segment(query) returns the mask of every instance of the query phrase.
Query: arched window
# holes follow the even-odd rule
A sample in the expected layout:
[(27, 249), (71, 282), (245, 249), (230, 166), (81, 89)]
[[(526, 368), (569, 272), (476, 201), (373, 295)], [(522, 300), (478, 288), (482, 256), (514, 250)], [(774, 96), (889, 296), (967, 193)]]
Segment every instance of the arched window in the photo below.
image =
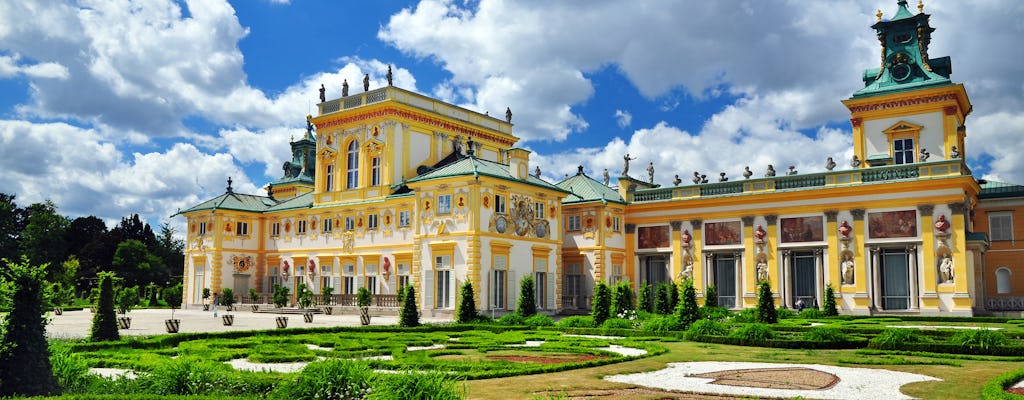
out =
[(354, 140), (349, 143), (347, 148), (346, 165), (347, 170), (346, 179), (346, 189), (352, 189), (358, 187), (359, 144)]
[(997, 291), (998, 294), (1009, 294), (1011, 291), (1011, 272), (1007, 267), (1002, 267), (997, 269), (995, 275), (996, 275)]

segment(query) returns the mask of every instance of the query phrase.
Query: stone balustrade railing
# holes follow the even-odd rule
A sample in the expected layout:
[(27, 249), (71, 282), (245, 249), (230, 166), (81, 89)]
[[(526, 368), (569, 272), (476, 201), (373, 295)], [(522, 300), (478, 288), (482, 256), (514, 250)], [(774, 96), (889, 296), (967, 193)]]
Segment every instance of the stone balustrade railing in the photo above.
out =
[(337, 99), (329, 100), (318, 104), (319, 115), (324, 115), (366, 106), (390, 100), (409, 105), (426, 110), (479, 126), (512, 135), (512, 125), (505, 121), (455, 106), (395, 87), (383, 87)]

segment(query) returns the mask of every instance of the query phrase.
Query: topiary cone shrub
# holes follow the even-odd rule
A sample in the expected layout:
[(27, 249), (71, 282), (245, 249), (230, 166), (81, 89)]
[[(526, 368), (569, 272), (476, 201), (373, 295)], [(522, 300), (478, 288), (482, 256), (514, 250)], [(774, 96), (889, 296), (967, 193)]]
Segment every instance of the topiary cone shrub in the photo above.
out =
[(403, 299), (400, 320), (400, 326), (405, 327), (414, 327), (419, 325), (419, 314), (416, 303), (416, 293), (414, 287), (410, 285), (406, 287), (405, 293), (402, 297)]
[(635, 311), (634, 302), (634, 295), (631, 282), (628, 280), (623, 280), (616, 284), (612, 292), (612, 308), (610, 312), (613, 317), (627, 314), (630, 311)]
[[(56, 394), (57, 390), (49, 357), (50, 353), (45, 336), (45, 324), (43, 304), (43, 287), (47, 265), (35, 267), (31, 266), (27, 258), (23, 256), (20, 264), (4, 259), (5, 268), (0, 271), (6, 280), (13, 284), (12, 307), (0, 329), (0, 397), (15, 396), (32, 396)], [(113, 332), (117, 333), (115, 324)]]
[(595, 286), (594, 291), (591, 315), (594, 321), (594, 326), (600, 326), (603, 322), (609, 318), (611, 305), (611, 295), (609, 286), (603, 282), (600, 282)]
[(692, 281), (687, 280), (683, 284), (682, 298), (676, 310), (677, 317), (683, 330), (688, 329), (690, 325), (697, 321), (699, 318), (699, 309), (696, 298), (696, 291), (693, 285)]
[(828, 284), (825, 291), (824, 307), (824, 311), (826, 316), (838, 316), (838, 311), (834, 291), (831, 284)]
[(477, 318), (477, 311), (475, 303), (473, 287), (471, 281), (467, 281), (460, 287), (460, 301), (459, 301), (456, 313), (456, 321), (459, 323), (469, 323), (475, 321)]
[(761, 281), (758, 293), (758, 302), (757, 321), (763, 323), (770, 324), (774, 324), (778, 322), (778, 318), (770, 285), (767, 281)]
[(535, 287), (533, 278), (530, 276), (525, 276), (520, 282), (520, 292), (517, 306), (516, 313), (524, 317), (528, 317), (536, 314), (536, 306)]
[(119, 335), (117, 322), (114, 305), (113, 274), (108, 272), (102, 272), (98, 274), (99, 276), (99, 286), (100, 290), (97, 302), (97, 312), (93, 317), (90, 339), (92, 341), (98, 341), (119, 340)]
[(644, 283), (646, 284), (641, 285), (638, 294), (637, 305), (638, 310), (650, 313), (654, 311), (654, 305), (652, 295), (652, 286), (648, 283)]
[(708, 285), (705, 294), (705, 298), (704, 307), (718, 307), (718, 299), (717, 290), (714, 285)]

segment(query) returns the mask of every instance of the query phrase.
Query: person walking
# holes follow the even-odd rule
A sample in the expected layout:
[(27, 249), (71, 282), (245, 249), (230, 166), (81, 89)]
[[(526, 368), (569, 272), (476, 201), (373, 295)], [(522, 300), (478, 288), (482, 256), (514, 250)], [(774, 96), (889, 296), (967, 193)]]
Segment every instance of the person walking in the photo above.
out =
[(219, 303), (220, 298), (220, 294), (215, 292), (213, 300), (213, 311), (214, 309), (213, 317), (217, 319), (217, 310)]

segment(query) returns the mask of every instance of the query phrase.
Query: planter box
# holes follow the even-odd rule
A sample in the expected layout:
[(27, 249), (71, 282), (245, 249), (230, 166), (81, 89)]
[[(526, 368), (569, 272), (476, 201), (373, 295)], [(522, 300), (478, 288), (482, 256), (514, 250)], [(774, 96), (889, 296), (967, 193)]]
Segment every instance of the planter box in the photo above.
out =
[(324, 306), (323, 308), (322, 306), (322, 311), (327, 315), (332, 315), (333, 311), (333, 307), (328, 306)]
[(224, 326), (233, 326), (234, 316), (229, 314), (226, 314), (222, 316), (222, 321)]
[(369, 325), (370, 323), (370, 318), (369, 311), (368, 307), (360, 307), (360, 321), (361, 325)]
[(303, 314), (303, 318), (306, 323), (312, 323), (313, 321), (313, 313), (307, 312)]
[(166, 320), (165, 321), (165, 326), (168, 333), (176, 333), (179, 331), (180, 325), (180, 320), (178, 319), (168, 319)]
[(59, 316), (63, 314), (63, 308), (61, 307), (55, 307), (54, 310), (54, 314)]
[(203, 304), (203, 311), (209, 311), (210, 309), (210, 305), (208, 304)]
[(276, 322), (277, 328), (287, 328), (288, 321), (288, 317), (276, 317)]
[(254, 305), (256, 304), (252, 305), (251, 304), (251, 309), (254, 313), (259, 311), (259, 305)]
[(117, 320), (119, 329), (130, 329), (131, 321), (131, 317), (117, 317)]

